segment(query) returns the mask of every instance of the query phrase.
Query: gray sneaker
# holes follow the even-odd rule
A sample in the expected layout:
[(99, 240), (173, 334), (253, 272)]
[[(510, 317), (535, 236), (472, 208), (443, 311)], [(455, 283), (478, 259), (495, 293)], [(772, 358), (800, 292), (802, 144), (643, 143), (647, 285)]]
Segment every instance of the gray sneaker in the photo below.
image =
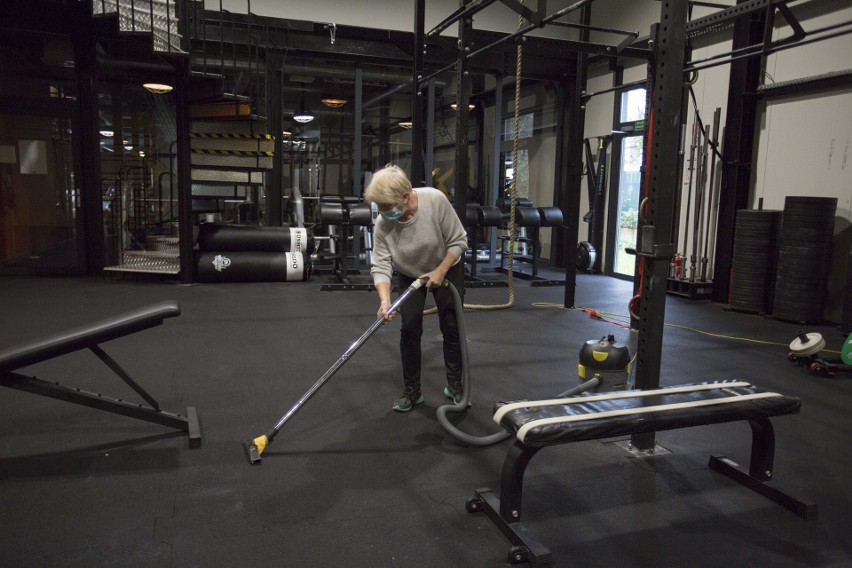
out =
[(412, 410), (413, 406), (424, 403), (424, 398), (421, 392), (410, 387), (406, 387), (401, 397), (394, 401), (393, 406), (393, 410), (399, 412), (407, 412)]

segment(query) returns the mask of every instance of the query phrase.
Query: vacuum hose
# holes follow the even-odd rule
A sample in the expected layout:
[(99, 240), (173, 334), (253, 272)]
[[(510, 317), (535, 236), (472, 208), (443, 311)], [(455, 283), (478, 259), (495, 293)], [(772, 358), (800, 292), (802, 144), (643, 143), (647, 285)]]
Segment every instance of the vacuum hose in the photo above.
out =
[(463, 304), (459, 292), (452, 283), (446, 281), (453, 296), (455, 313), (457, 322), (461, 351), (463, 372), (463, 393), (462, 398), (458, 403), (442, 405), (438, 408), (436, 413), (438, 421), (447, 432), (460, 441), (471, 446), (488, 446), (502, 441), (509, 437), (509, 433), (504, 431), (483, 437), (476, 437), (462, 432), (452, 424), (447, 417), (448, 412), (456, 413), (465, 412), (470, 405), (471, 382), (469, 358), (463, 314)]
[[(465, 326), (463, 316), (464, 305), (456, 287), (450, 281), (445, 281), (452, 293), (454, 301), (454, 307), (458, 328), (463, 370), (463, 392), (462, 399), (456, 404), (447, 404), (439, 407), (436, 414), (438, 421), (447, 432), (461, 442), (473, 446), (486, 446), (499, 443), (512, 435), (508, 432), (498, 432), (494, 434), (482, 437), (478, 437), (462, 432), (449, 421), (447, 414), (465, 412), (470, 405), (471, 378)], [(598, 378), (593, 378), (557, 395), (557, 398), (569, 397), (596, 387), (600, 382)]]

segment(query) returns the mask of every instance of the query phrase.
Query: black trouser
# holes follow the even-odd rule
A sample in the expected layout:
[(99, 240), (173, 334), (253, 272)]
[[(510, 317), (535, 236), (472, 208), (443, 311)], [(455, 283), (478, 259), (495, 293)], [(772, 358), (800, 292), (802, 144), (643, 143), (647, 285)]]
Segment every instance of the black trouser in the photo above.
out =
[[(423, 331), (423, 314), (427, 290), (424, 286), (412, 294), (398, 310), (402, 321), (400, 343), (404, 385), (418, 391), (420, 390), (422, 352), (421, 339)], [(458, 327), (456, 318), (452, 291), (448, 287), (442, 286), (437, 288), (431, 288), (438, 312), (439, 324), (443, 337), (443, 351), (448, 384), (462, 381), (462, 361)], [(463, 262), (459, 261), (446, 275), (446, 279), (454, 285), (463, 299), (464, 292)], [(415, 279), (399, 273), (399, 290), (404, 291)]]

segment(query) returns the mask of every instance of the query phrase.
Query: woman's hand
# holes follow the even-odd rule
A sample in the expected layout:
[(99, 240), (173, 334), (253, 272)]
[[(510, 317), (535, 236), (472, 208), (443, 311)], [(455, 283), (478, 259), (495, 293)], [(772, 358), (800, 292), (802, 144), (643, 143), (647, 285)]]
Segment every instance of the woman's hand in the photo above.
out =
[(428, 279), (424, 286), (427, 288), (433, 288), (440, 287), (443, 283), (446, 276), (446, 271), (439, 267), (432, 271), (428, 273), (422, 275), (418, 278), (423, 278)]
[(377, 317), (382, 317), (389, 321), (396, 315), (396, 311), (388, 315), (388, 311), (392, 305), (390, 301), (386, 300), (387, 301), (381, 301), (380, 307), (377, 313)]

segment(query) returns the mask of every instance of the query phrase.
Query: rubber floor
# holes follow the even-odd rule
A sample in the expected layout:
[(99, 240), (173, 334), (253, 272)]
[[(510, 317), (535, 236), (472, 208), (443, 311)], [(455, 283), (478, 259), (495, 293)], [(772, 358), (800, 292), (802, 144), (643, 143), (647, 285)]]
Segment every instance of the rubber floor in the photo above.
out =
[[(197, 284), (104, 278), (0, 278), (0, 347), (4, 348), (162, 300), (178, 300), (182, 314), (158, 326), (101, 345), (167, 411), (181, 413), (194, 406), (201, 420), (202, 446), (191, 450), (186, 435), (166, 427), (12, 389), (0, 391), (0, 565), (12, 567), (264, 567), (268, 566), (349, 567), (507, 567), (510, 543), (483, 513), (467, 513), (466, 503), (480, 487), (497, 491), (508, 441), (485, 447), (467, 447), (443, 429), (436, 419), (436, 408), (445, 403), (441, 337), (435, 317), (428, 315), (423, 339), (425, 403), (406, 415), (391, 411), (401, 385), (397, 322), (384, 325), (288, 422), (253, 467), (241, 444), (273, 426), (376, 319), (377, 297), (369, 291), (323, 291), (326, 276), (304, 283)], [(732, 311), (723, 305), (669, 295), (666, 300), (662, 353), (660, 382), (664, 385), (735, 377), (803, 399), (800, 414), (775, 418), (776, 452), (773, 484), (818, 507), (818, 517), (806, 520), (708, 468), (708, 456), (719, 453), (747, 465), (752, 434), (744, 421), (656, 433), (656, 442), (664, 451), (638, 458), (624, 450), (624, 438), (546, 447), (530, 463), (524, 482), (523, 523), (552, 553), (555, 566), (609, 567), (852, 566), (852, 538), (847, 524), (852, 494), (852, 374), (824, 378), (787, 361), (786, 354), (799, 326), (769, 317)], [(514, 306), (497, 310), (509, 300), (507, 287), (468, 288), (465, 302), (490, 308), (465, 311), (473, 407), (452, 419), (457, 428), (479, 438), (498, 431), (490, 417), (495, 401), (552, 397), (578, 383), (578, 353), (584, 342), (609, 335), (626, 342), (625, 318), (633, 283), (598, 275), (578, 275), (575, 305), (596, 309), (597, 318), (582, 310), (564, 308), (564, 286), (535, 286), (515, 278)], [(139, 397), (86, 349), (27, 367), (22, 373), (134, 402)], [(844, 339), (835, 326), (811, 326), (826, 337), (828, 351), (839, 351)]]

